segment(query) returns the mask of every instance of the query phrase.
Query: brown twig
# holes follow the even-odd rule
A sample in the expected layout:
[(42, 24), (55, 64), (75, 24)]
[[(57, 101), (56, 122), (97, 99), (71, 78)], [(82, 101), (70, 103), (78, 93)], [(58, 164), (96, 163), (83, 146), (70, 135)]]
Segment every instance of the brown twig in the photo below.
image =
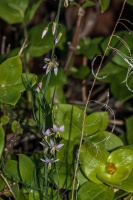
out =
[(10, 192), (14, 198), (15, 200), (16, 198), (16, 197), (13, 191), (12, 190), (12, 189), (6, 179), (1, 172), (0, 175), (6, 184), (10, 191)]
[[(70, 50), (67, 56), (66, 63), (64, 68), (64, 72), (66, 72), (71, 61), (74, 54), (75, 48), (76, 50), (77, 43), (79, 39), (79, 36), (81, 28), (82, 23), (82, 19), (85, 13), (85, 10), (83, 8), (79, 7), (78, 12), (78, 17), (76, 26), (74, 35), (71, 43), (69, 47)], [(82, 0), (81, 0), (79, 4), (83, 3), (82, 2)]]
[(22, 52), (25, 47), (27, 42), (27, 38), (26, 37), (21, 48), (18, 54), (20, 57), (22, 53)]
[[(72, 189), (72, 196), (71, 200), (74, 200), (74, 190), (76, 179), (76, 177), (78, 169), (79, 159), (81, 148), (82, 143), (83, 139), (84, 132), (84, 128), (86, 115), (87, 107), (91, 97), (91, 94), (93, 90), (96, 80), (95, 78), (92, 84), (91, 88), (89, 92), (87, 101), (85, 106), (83, 118), (82, 130), (80, 142), (78, 151), (77, 156), (76, 165), (75, 169), (73, 182)], [(96, 76), (98, 76), (100, 70), (104, 59), (108, 49), (109, 49), (109, 46), (113, 36), (116, 30), (116, 28), (122, 15), (123, 11), (125, 6), (126, 0), (124, 0), (122, 8), (118, 19), (113, 30), (113, 31), (111, 35), (108, 43), (103, 56), (102, 57), (100, 64), (96, 73)]]

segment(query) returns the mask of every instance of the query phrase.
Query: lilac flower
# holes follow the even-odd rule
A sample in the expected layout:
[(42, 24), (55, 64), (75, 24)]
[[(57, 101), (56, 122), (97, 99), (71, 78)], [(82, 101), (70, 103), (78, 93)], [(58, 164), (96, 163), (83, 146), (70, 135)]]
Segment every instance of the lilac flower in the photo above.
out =
[(63, 125), (58, 128), (54, 123), (53, 126), (53, 130), (56, 134), (56, 137), (60, 137), (60, 132), (64, 132), (64, 125)]
[(46, 157), (45, 159), (41, 159), (42, 162), (43, 160), (43, 162), (48, 164), (48, 168), (50, 171), (51, 167), (51, 163), (54, 163), (59, 161), (59, 159), (54, 160), (53, 158), (50, 159)]
[(47, 27), (43, 30), (42, 35), (42, 40), (43, 38), (46, 34), (48, 30), (48, 27)]
[(59, 151), (59, 149), (65, 144), (60, 144), (56, 145), (52, 139), (50, 139), (50, 145), (51, 151), (50, 151), (52, 155), (53, 153), (54, 155), (55, 151)]
[(48, 130), (42, 132), (42, 133), (45, 137), (46, 140), (47, 138), (47, 137), (51, 136), (51, 134), (50, 129), (46, 129)]
[(44, 61), (46, 63), (44, 67), (42, 68), (45, 69), (46, 69), (46, 74), (48, 74), (50, 70), (51, 71), (53, 68), (54, 70), (54, 74), (57, 75), (58, 71), (58, 67), (59, 65), (56, 61), (55, 59), (50, 60), (49, 58), (45, 58)]

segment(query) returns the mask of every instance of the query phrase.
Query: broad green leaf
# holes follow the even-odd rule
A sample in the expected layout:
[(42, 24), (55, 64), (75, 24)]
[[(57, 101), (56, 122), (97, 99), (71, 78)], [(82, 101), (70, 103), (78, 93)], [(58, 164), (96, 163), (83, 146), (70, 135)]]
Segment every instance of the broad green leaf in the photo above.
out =
[(6, 125), (9, 121), (9, 117), (5, 115), (0, 118), (0, 122), (2, 125)]
[(102, 132), (98, 132), (90, 137), (84, 139), (86, 139), (86, 140), (91, 142), (91, 145), (93, 148), (94, 144), (100, 147), (104, 148), (108, 151), (110, 151), (122, 146), (123, 146), (123, 142), (120, 139), (120, 138), (113, 134), (113, 133), (105, 131), (100, 131)]
[(0, 159), (4, 148), (4, 146), (5, 134), (3, 128), (1, 124), (0, 125)]
[(6, 174), (6, 178), (7, 177), (10, 179), (15, 178), (20, 179), (20, 175), (18, 169), (18, 162), (14, 160), (8, 160), (6, 164), (4, 169)]
[[(114, 79), (112, 79), (111, 87), (111, 91), (115, 98), (119, 100), (120, 101), (124, 102), (133, 97), (133, 93), (130, 91), (128, 89), (125, 82), (122, 82), (125, 80), (127, 71), (124, 70), (122, 71), (116, 75), (115, 74)], [(133, 89), (133, 76), (131, 75), (128, 79), (128, 83), (131, 88)]]
[(109, 156), (107, 160), (106, 167), (104, 172), (98, 172), (97, 175), (98, 178), (105, 183), (106, 183), (112, 186), (117, 187), (121, 185), (123, 180), (124, 180), (128, 177), (131, 172), (133, 168), (133, 150), (125, 149), (119, 149), (114, 151), (109, 155)]
[(129, 174), (128, 178), (123, 181), (121, 187), (120, 185), (120, 189), (124, 190), (125, 191), (133, 193), (133, 171)]
[(100, 131), (104, 131), (107, 127), (108, 123), (108, 113), (106, 112), (97, 112), (93, 113), (86, 117), (85, 121), (84, 132), (85, 132), (84, 136), (88, 136)]
[(123, 71), (123, 67), (122, 67), (111, 61), (107, 63), (107, 65), (100, 70), (98, 77), (102, 77), (107, 76), (106, 78), (101, 79), (102, 82), (111, 83), (113, 81), (114, 77), (114, 75), (116, 75), (122, 71)]
[(19, 169), (21, 177), (23, 182), (29, 184), (29, 185), (33, 185), (35, 184), (34, 181), (35, 170), (35, 166), (31, 159), (27, 156), (23, 154), (19, 154)]
[(0, 3), (0, 17), (4, 20), (8, 22), (10, 24), (18, 23), (23, 22), (24, 17), (26, 8), (27, 8), (29, 1), (30, 0), (22, 0), (24, 1), (18, 0), (1, 0)]
[[(80, 48), (76, 50), (76, 54), (78, 55), (82, 55), (81, 54), (86, 56), (87, 58), (92, 59), (98, 54), (101, 54), (101, 49), (99, 48), (99, 44), (101, 43), (103, 38), (102, 37), (98, 37), (93, 39), (91, 39), (88, 37), (84, 39), (85, 40), (80, 39), (78, 44), (80, 47)], [(91, 50), (90, 52), (90, 47), (91, 49)], [(93, 45), (93, 48), (91, 48), (92, 47)]]
[(103, 149), (95, 145), (92, 148), (92, 144), (91, 147), (89, 142), (86, 142), (82, 145), (81, 150), (80, 157), (80, 161), (82, 165), (82, 169), (87, 178), (91, 180), (91, 181), (99, 184), (102, 183), (97, 177), (97, 173), (102, 172), (105, 170), (105, 164), (108, 157), (108, 152), (107, 152)]
[(91, 7), (89, 6), (94, 6), (95, 4), (95, 3), (91, 1), (87, 1), (89, 2), (85, 2), (84, 5), (83, 3), (81, 7), (84, 8)]
[(129, 117), (126, 121), (126, 126), (127, 132), (126, 136), (129, 144), (132, 144), (133, 142), (133, 116)]
[(3, 62), (0, 66), (0, 100), (1, 102), (10, 104), (15, 105), (18, 100), (20, 97), (20, 92), (21, 92), (17, 87), (19, 81), (20, 81), (22, 70), (22, 64), (20, 59), (19, 56), (14, 57), (10, 58)]
[(124, 145), (121, 139), (114, 134), (113, 133), (105, 132), (104, 131), (105, 137), (106, 138), (107, 138), (105, 141), (105, 148), (107, 151), (111, 151), (115, 149)]
[(65, 127), (65, 128), (64, 132), (61, 133), (61, 137), (64, 139), (72, 141), (77, 140), (79, 140), (81, 136), (82, 125), (83, 117), (83, 110), (80, 109), (75, 106), (66, 104), (59, 104), (58, 107), (57, 114), (56, 112), (55, 117), (57, 121), (60, 125), (64, 125)]
[(77, 179), (79, 183), (80, 186), (84, 183), (88, 181), (88, 179), (83, 172), (82, 169), (79, 169), (77, 173)]
[[(52, 24), (44, 23), (42, 23), (30, 29), (29, 33), (29, 45), (27, 49), (28, 51), (31, 56), (36, 57), (41, 56), (51, 50), (54, 42), (54, 37), (56, 37), (52, 35)], [(57, 34), (58, 36), (59, 32), (62, 32), (62, 36), (58, 43), (57, 43), (56, 47), (61, 47), (61, 45), (65, 42), (66, 32), (65, 27), (63, 27), (59, 26), (57, 30)], [(48, 31), (46, 35), (45, 35), (43, 39), (41, 39), (43, 30), (47, 27), (48, 25)]]
[(21, 92), (25, 90), (25, 87), (29, 85), (30, 84), (31, 86), (35, 84), (36, 80), (36, 76), (31, 74), (25, 75), (27, 74), (22, 74), (22, 63), (19, 56), (15, 56), (15, 57), (10, 58), (3, 62), (0, 66), (0, 101), (3, 103), (12, 104), (10, 105), (15, 105), (21, 96)]
[(101, 7), (101, 8), (103, 12), (108, 9), (109, 5), (111, 0), (99, 0)]
[(101, 184), (99, 184), (93, 183), (89, 181), (85, 183), (84, 183), (80, 188), (78, 192), (78, 200), (89, 200), (87, 199), (92, 200), (113, 200), (114, 194), (113, 188), (111, 188), (105, 185)]

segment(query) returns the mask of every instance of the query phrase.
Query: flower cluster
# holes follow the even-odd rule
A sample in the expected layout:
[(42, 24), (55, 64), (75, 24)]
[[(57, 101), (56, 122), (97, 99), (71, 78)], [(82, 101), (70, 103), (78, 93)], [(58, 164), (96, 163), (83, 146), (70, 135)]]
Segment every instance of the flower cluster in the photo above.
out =
[[(52, 35), (55, 35), (57, 30), (57, 26), (58, 27), (56, 22), (53, 22), (52, 25)], [(47, 27), (43, 30), (42, 35), (41, 39), (42, 37), (42, 40), (47, 33), (49, 28), (49, 25), (52, 23), (49, 23)], [(55, 40), (54, 39), (54, 44), (57, 44), (61, 38), (62, 34), (60, 31), (59, 33)]]
[(44, 159), (41, 159), (42, 162), (43, 160), (43, 162), (48, 164), (48, 168), (50, 171), (51, 167), (51, 164), (56, 162), (60, 159), (55, 159), (55, 152), (58, 152), (59, 150), (64, 144), (57, 144), (55, 140), (55, 137), (60, 137), (60, 133), (64, 131), (64, 125), (63, 125), (59, 127), (57, 127), (54, 123), (53, 128), (49, 129), (46, 129), (48, 130), (42, 132), (43, 137), (43, 141), (39, 143), (43, 146), (44, 150)]

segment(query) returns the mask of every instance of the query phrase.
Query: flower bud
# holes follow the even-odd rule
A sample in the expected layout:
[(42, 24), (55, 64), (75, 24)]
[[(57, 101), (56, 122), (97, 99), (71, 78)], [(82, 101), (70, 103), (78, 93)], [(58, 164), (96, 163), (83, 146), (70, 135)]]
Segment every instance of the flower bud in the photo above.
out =
[(55, 40), (54, 44), (55, 43), (56, 45), (59, 41), (62, 35), (62, 33), (60, 32)]
[(64, 3), (64, 7), (68, 7), (68, 0), (65, 0)]
[(46, 27), (42, 33), (42, 38), (45, 36), (48, 30), (48, 27)]
[(53, 22), (52, 31), (53, 36), (54, 35), (56, 31), (56, 29), (57, 23), (55, 22)]

